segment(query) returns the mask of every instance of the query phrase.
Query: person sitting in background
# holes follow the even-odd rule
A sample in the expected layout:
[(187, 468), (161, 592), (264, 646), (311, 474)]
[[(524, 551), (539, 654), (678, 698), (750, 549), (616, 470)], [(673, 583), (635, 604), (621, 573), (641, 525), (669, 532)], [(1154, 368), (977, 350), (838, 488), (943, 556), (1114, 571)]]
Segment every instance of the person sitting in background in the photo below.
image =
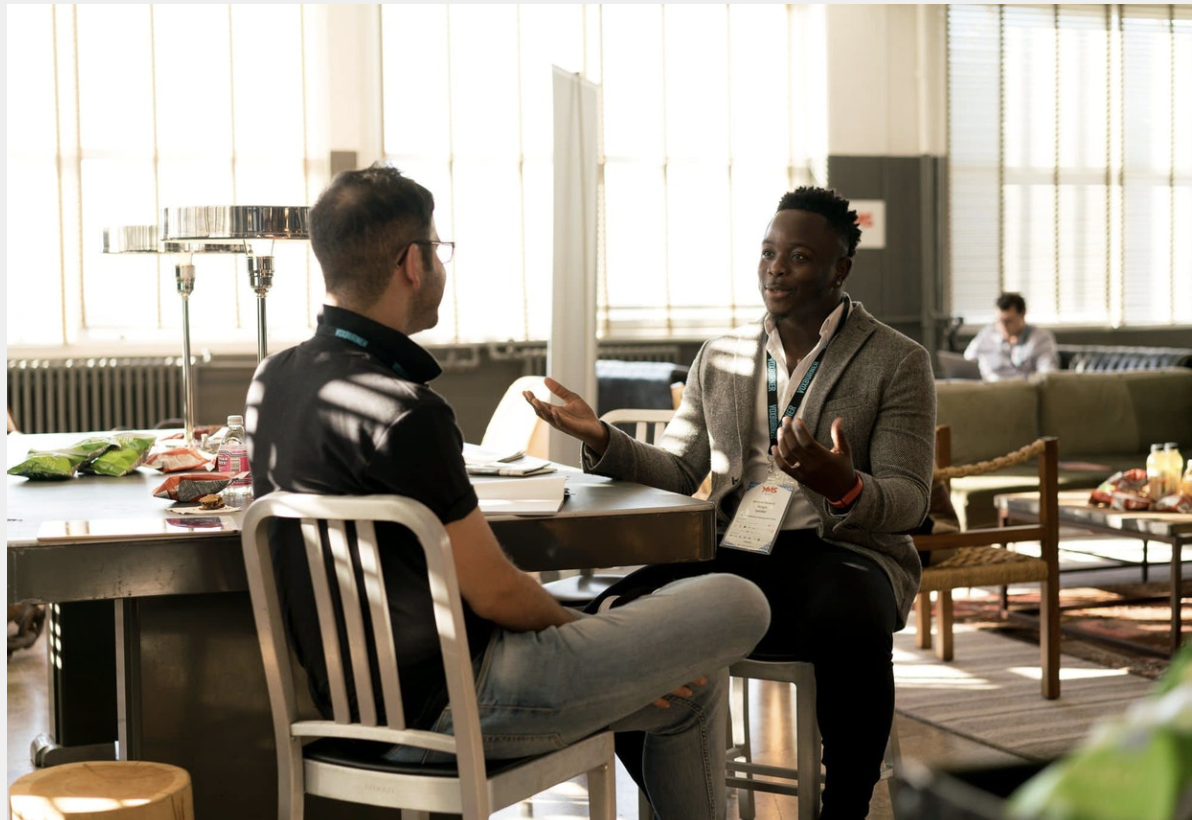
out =
[(996, 301), (997, 320), (983, 328), (972, 340), (964, 352), (965, 359), (977, 362), (983, 379), (989, 381), (1027, 378), (1035, 373), (1044, 373), (1060, 369), (1055, 337), (1050, 331), (1027, 323), (1025, 319), (1026, 307), (1024, 298), (1019, 293), (1002, 293)]
[[(758, 247), (757, 284), (766, 312), (759, 320), (705, 343), (691, 366), (681, 403), (659, 445), (647, 445), (600, 421), (585, 400), (550, 378), (545, 384), (563, 404), (548, 404), (526, 395), (540, 418), (583, 442), (584, 470), (690, 495), (709, 472), (721, 539), (712, 562), (648, 566), (622, 579), (594, 602), (594, 609), (647, 595), (675, 578), (729, 571), (755, 582), (766, 594), (772, 609), (771, 627), (753, 656), (813, 662), (825, 769), (822, 820), (859, 820), (866, 817), (890, 731), (894, 710), (893, 633), (903, 627), (920, 582), (921, 565), (909, 535), (927, 514), (934, 453), (935, 388), (929, 357), (922, 346), (880, 322), (843, 291), (862, 232), (849, 202), (830, 189), (804, 187), (783, 195)], [(640, 755), (631, 733), (617, 736), (617, 750), (631, 776)]]
[[(419, 500), (440, 518), (450, 539), (474, 666), (484, 752), (489, 759), (507, 759), (550, 752), (607, 728), (645, 733), (646, 789), (656, 815), (665, 820), (723, 820), (726, 810), (725, 777), (728, 665), (745, 656), (765, 633), (770, 609), (757, 586), (726, 573), (672, 584), (647, 600), (600, 615), (584, 616), (561, 607), (533, 578), (510, 563), (480, 509), (462, 458), (463, 439), (450, 406), (427, 384), (442, 372), (432, 356), (409, 337), (436, 324), (454, 243), (440, 241), (433, 218), (433, 195), (392, 167), (379, 166), (338, 175), (310, 211), (311, 243), (326, 283), (326, 299), (314, 338), (262, 360), (250, 388), (246, 426), (256, 497), (278, 490), (331, 495), (397, 494)], [(452, 726), (423, 553), (397, 525), (380, 525), (381, 559), (402, 670), (402, 695), (410, 727), (450, 732)], [(286, 618), (317, 704), (326, 715), (330, 702), (325, 662), (301, 535), (295, 525), (277, 529), (273, 539)], [(441, 762), (442, 755), (396, 746), (387, 756), (402, 762)]]

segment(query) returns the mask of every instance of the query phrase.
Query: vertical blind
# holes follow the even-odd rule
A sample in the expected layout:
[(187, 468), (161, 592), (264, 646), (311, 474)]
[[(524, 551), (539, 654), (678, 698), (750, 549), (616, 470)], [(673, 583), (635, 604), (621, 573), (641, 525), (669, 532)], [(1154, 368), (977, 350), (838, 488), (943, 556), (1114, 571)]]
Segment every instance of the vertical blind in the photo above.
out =
[(699, 337), (755, 317), (761, 309), (756, 289), (755, 250), (782, 193), (811, 179), (803, 90), (817, 82), (802, 42), (811, 9), (778, 5), (387, 5), (382, 6), (384, 151), (387, 159), (435, 192), (438, 232), (458, 242), (439, 327), (426, 334), (440, 341), (544, 339), (549, 333), (552, 244), (550, 65), (578, 72), (599, 84), (598, 332), (605, 337)]
[(1192, 324), (1192, 5), (1005, 5), (977, 4), (948, 6), (948, 73), (950, 185), (950, 310), (956, 316), (983, 317), (991, 313), (996, 295), (1006, 290), (1024, 293), (1032, 320), (1049, 324), (1131, 326)]

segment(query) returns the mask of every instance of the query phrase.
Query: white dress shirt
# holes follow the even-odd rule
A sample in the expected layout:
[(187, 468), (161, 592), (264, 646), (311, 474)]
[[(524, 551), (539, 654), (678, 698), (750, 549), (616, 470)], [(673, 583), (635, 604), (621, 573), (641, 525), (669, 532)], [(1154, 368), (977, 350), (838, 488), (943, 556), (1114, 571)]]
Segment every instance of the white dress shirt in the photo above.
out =
[[(794, 371), (789, 373), (779, 329), (771, 316), (767, 315), (764, 322), (768, 335), (765, 351), (774, 359), (777, 366), (777, 391), (779, 399), (778, 410), (780, 419), (794, 396), (795, 391), (818, 354), (833, 337), (843, 315), (844, 304), (842, 302), (825, 320), (821, 327), (819, 342), (796, 365)], [(744, 468), (743, 480), (737, 491), (738, 497), (743, 496), (753, 481), (764, 482), (770, 471), (770, 438), (765, 361), (758, 364), (760, 376), (757, 380), (755, 421)], [(785, 530), (815, 528), (819, 523), (820, 517), (802, 493), (795, 490), (781, 527)], [(807, 399), (816, 388), (817, 381), (814, 377), (795, 416), (801, 419)], [(791, 478), (784, 476), (785, 480), (794, 482)]]

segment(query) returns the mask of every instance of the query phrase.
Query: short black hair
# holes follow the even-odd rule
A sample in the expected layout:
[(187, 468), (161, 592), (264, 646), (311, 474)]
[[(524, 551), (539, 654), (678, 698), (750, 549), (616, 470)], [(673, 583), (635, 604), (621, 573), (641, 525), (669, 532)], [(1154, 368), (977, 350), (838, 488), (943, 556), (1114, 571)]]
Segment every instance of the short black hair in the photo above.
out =
[(1022, 295), (1018, 293), (1010, 292), (1000, 294), (996, 301), (996, 305), (999, 310), (1004, 311), (1014, 309), (1017, 313), (1025, 315), (1026, 311), (1026, 304)]
[[(415, 241), (429, 239), (435, 201), (431, 192), (390, 165), (377, 163), (368, 168), (339, 173), (310, 211), (310, 236), (312, 248), (321, 266), (327, 291), (357, 307), (368, 307), (378, 299), (388, 284), (398, 255)], [(430, 266), (433, 247), (421, 246), (424, 262)]]
[(840, 238), (846, 249), (847, 257), (853, 257), (861, 236), (861, 230), (857, 223), (857, 214), (855, 210), (851, 210), (849, 201), (837, 194), (836, 190), (810, 186), (803, 186), (783, 195), (778, 205), (777, 212), (793, 209), (817, 213), (824, 217)]

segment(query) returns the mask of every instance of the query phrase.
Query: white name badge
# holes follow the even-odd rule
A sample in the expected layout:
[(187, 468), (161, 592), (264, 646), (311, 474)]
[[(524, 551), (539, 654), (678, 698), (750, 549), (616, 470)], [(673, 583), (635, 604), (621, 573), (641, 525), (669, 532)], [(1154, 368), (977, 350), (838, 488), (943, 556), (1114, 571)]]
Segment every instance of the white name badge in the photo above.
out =
[(770, 554), (792, 498), (792, 487), (771, 479), (761, 483), (752, 481), (741, 502), (719, 546), (764, 554)]

